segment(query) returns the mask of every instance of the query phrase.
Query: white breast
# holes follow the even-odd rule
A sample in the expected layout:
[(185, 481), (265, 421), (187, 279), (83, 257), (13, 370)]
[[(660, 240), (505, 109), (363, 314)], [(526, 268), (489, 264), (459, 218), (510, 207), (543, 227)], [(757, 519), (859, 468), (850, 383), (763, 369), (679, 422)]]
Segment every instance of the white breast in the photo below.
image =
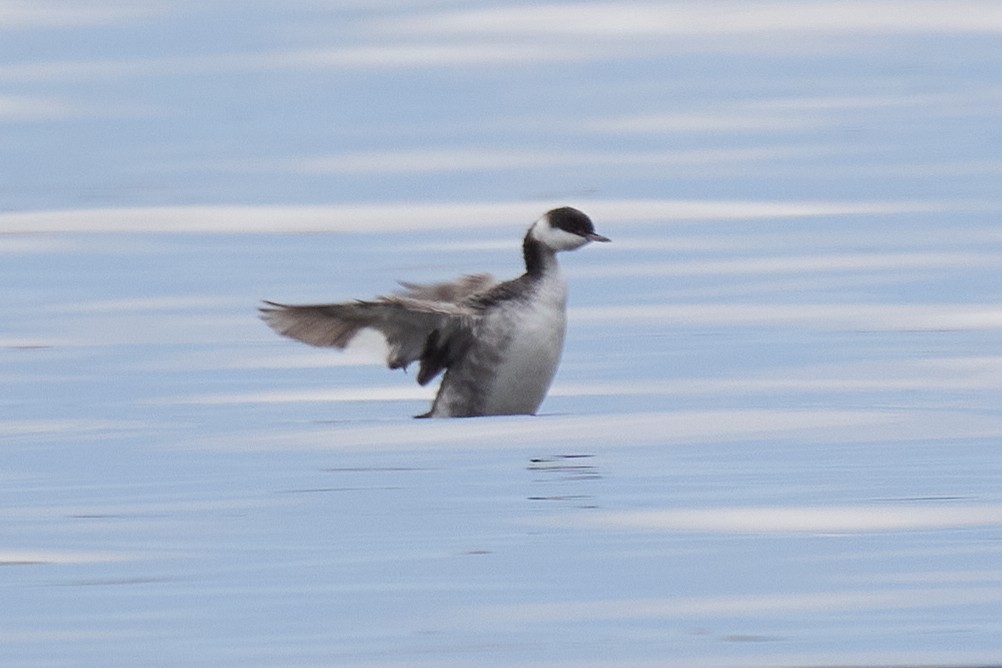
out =
[(513, 305), (489, 318), (499, 320), (486, 326), (509, 330), (507, 344), (501, 355), (493, 378), (489, 381), (485, 397), (484, 408), (486, 414), (534, 414), (542, 402), (553, 379), (561, 356), (566, 326), (566, 286), (561, 276), (555, 272), (542, 280), (531, 300)]

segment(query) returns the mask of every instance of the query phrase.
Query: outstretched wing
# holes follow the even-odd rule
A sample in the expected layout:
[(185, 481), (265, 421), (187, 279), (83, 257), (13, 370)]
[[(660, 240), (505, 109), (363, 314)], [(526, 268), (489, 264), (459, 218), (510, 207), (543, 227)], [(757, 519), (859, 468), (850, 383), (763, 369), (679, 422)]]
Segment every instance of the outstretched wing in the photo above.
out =
[(391, 369), (402, 368), (417, 360), (421, 361), (418, 383), (425, 385), (463, 351), (469, 342), (475, 317), (471, 312), (448, 302), (416, 299), (408, 296), (390, 296), (368, 301), (307, 305), (288, 305), (270, 302), (260, 309), (262, 317), (277, 333), (317, 346), (327, 346), (343, 349), (364, 328), (376, 329), (385, 337), (389, 347), (387, 364)]
[(428, 284), (418, 284), (400, 281), (400, 285), (405, 289), (399, 296), (411, 299), (459, 304), (473, 294), (484, 291), (497, 284), (497, 280), (490, 273), (466, 274), (453, 281)]

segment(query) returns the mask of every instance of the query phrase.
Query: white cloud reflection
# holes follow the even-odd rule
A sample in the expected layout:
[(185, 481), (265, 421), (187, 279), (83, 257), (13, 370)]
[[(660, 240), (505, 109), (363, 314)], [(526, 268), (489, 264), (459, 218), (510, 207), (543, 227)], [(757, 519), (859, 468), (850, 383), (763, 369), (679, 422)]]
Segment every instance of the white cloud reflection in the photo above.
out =
[(321, 69), (325, 68), (344, 69), (372, 69), (393, 68), (416, 69), (432, 67), (471, 66), (507, 64), (525, 64), (578, 59), (575, 50), (560, 45), (529, 42), (515, 43), (508, 41), (500, 43), (468, 42), (445, 44), (435, 41), (427, 43), (375, 44), (364, 46), (332, 46), (237, 55), (215, 60), (216, 64), (228, 69)]
[(573, 518), (554, 518), (554, 522), (580, 525), (598, 528), (672, 532), (681, 531), (720, 533), (848, 533), (927, 530), (1002, 525), (1002, 505), (992, 504), (953, 505), (946, 503), (909, 503), (813, 507), (803, 506), (692, 508), (676, 508), (636, 511), (598, 512)]
[(0, 0), (0, 32), (14, 30), (95, 26), (96, 25), (115, 25), (162, 15), (172, 9), (171, 2), (163, 1), (159, 2), (120, 0), (75, 0), (71, 2), (55, 0)]
[(989, 33), (1002, 31), (1002, 8), (997, 3), (983, 0), (969, 0), (947, 5), (931, 1), (909, 2), (894, 1), (874, 2), (776, 2), (762, 3), (722, 2), (704, 3), (688, 2), (665, 4), (634, 2), (558, 3), (435, 12), (424, 16), (386, 22), (386, 28), (402, 32), (447, 35), (511, 36), (516, 35), (624, 40), (644, 38), (699, 37), (755, 35), (770, 36), (785, 33), (940, 33), (972, 32)]
[[(123, 232), (146, 233), (171, 232), (375, 232), (397, 230), (438, 230), (474, 226), (509, 226), (533, 220), (548, 208), (566, 203), (530, 200), (506, 202), (411, 202), (388, 204), (352, 204), (304, 206), (190, 206), (104, 208), (0, 213), (0, 228), (9, 233), (80, 232)], [(587, 203), (589, 215), (606, 223), (629, 222), (633, 223), (656, 222), (662, 224), (680, 220), (728, 220), (898, 214), (979, 208), (977, 203), (952, 203), (937, 201), (879, 201), (861, 202), (633, 199), (629, 200), (592, 200)]]
[(56, 419), (46, 420), (7, 420), (0, 423), (0, 436), (13, 438), (24, 437), (51, 437), (55, 435), (67, 435), (78, 437), (84, 435), (103, 436), (135, 430), (139, 426), (137, 422), (94, 419)]
[[(0, 123), (28, 123), (100, 118), (119, 118), (146, 117), (157, 115), (159, 112), (138, 104), (117, 104), (86, 102), (77, 101), (61, 96), (15, 95), (0, 95)], [(0, 80), (3, 79), (3, 69), (0, 65)]]
[[(579, 448), (606, 448), (740, 442), (765, 438), (783, 442), (808, 438), (813, 443), (846, 443), (941, 438), (959, 439), (997, 435), (1002, 429), (1002, 420), (965, 412), (908, 410), (832, 410), (741, 409), (735, 410), (686, 410), (613, 414), (525, 416), (462, 420), (418, 420), (397, 418), (381, 424), (348, 421), (330, 426), (319, 440), (315, 429), (233, 434), (189, 443), (191, 447), (227, 450), (363, 450), (370, 453), (382, 450), (432, 450), (476, 447), (485, 449), (519, 447), (527, 443), (572, 443)], [(152, 402), (158, 404), (244, 403), (322, 400), (331, 395), (324, 389), (310, 391), (209, 395), (166, 398)], [(415, 412), (425, 410), (426, 403), (415, 403)], [(403, 386), (396, 398), (409, 391)]]
[(757, 394), (823, 392), (926, 392), (938, 394), (943, 391), (982, 391), (1002, 389), (1002, 357), (976, 356), (949, 358), (911, 359), (893, 362), (845, 363), (834, 365), (799, 368), (782, 373), (759, 373), (753, 376), (735, 376), (719, 378), (680, 378), (664, 380), (635, 379), (628, 382), (572, 383), (558, 382), (550, 392), (551, 396), (681, 396), (702, 395), (723, 396), (737, 394), (745, 396)]
[(844, 153), (845, 147), (822, 145), (771, 145), (758, 147), (689, 149), (662, 151), (583, 151), (573, 150), (551, 151), (499, 149), (485, 147), (437, 148), (361, 152), (324, 156), (304, 156), (279, 160), (266, 160), (226, 164), (220, 166), (229, 171), (284, 171), (313, 174), (396, 173), (418, 173), (491, 171), (556, 168), (586, 165), (593, 167), (626, 168), (630, 167), (651, 168), (683, 167), (697, 165), (715, 165), (718, 169), (740, 163), (753, 163), (804, 158), (814, 159), (827, 154)]
[(484, 606), (468, 613), (476, 616), (470, 621), (527, 624), (558, 621), (575, 622), (602, 620), (661, 619), (779, 615), (808, 612), (932, 608), (949, 606), (994, 603), (1002, 600), (1002, 593), (996, 590), (971, 587), (925, 587), (876, 590), (860, 590), (816, 591), (800, 593), (767, 593), (758, 595), (684, 598), (679, 597), (596, 600), (580, 600), (504, 606)]
[[(166, 400), (167, 403), (180, 403), (184, 402), (203, 405), (253, 404), (314, 402), (325, 403), (336, 402), (377, 401), (430, 400), (434, 395), (435, 387), (422, 387), (403, 382), (397, 386), (356, 386), (345, 388), (335, 388), (267, 391), (250, 393), (202, 395), (180, 400), (174, 399)], [(410, 380), (402, 377), (401, 381)]]
[(72, 106), (62, 101), (51, 98), (47, 98), (24, 96), (0, 95), (0, 121), (37, 120), (47, 120), (64, 118), (74, 115), (75, 111)]
[(660, 262), (639, 262), (618, 264), (606, 264), (596, 267), (575, 267), (574, 276), (602, 277), (623, 276), (672, 277), (716, 275), (730, 276), (735, 275), (793, 274), (800, 276), (815, 273), (846, 273), (866, 271), (929, 270), (963, 267), (998, 266), (1000, 258), (998, 254), (973, 252), (889, 252), (885, 253), (834, 253), (823, 255), (799, 255), (725, 259), (709, 259), (668, 263)]
[(732, 101), (697, 110), (669, 111), (618, 116), (582, 121), (579, 127), (584, 131), (608, 134), (649, 136), (653, 134), (686, 133), (730, 133), (753, 132), (786, 133), (828, 127), (854, 127), (862, 123), (872, 123), (875, 114), (898, 113), (902, 110), (920, 109), (923, 116), (963, 118), (990, 113), (1002, 103), (1002, 89), (989, 87), (971, 90), (954, 90), (947, 93), (909, 93), (861, 95), (785, 97)]
[(735, 326), (795, 326), (827, 329), (871, 331), (950, 331), (1002, 329), (1002, 308), (995, 304), (920, 303), (910, 304), (888, 303), (817, 303), (795, 304), (765, 303), (668, 304), (586, 307), (571, 308), (571, 317), (578, 321), (593, 322), (671, 324), (672, 327)]
[(119, 562), (136, 560), (148, 556), (123, 552), (63, 551), (40, 549), (0, 549), (0, 565), (55, 564), (86, 564)]

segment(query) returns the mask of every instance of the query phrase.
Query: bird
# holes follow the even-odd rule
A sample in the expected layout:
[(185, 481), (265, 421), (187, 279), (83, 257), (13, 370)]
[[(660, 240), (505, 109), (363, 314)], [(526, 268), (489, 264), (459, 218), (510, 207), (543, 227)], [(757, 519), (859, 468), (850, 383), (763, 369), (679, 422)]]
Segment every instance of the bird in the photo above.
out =
[(536, 414), (556, 373), (565, 338), (567, 288), (556, 257), (558, 252), (575, 250), (593, 242), (610, 242), (609, 238), (597, 233), (591, 218), (576, 208), (567, 206), (549, 210), (529, 227), (523, 239), (524, 274), (503, 282), (486, 273), (467, 274), (451, 282), (421, 284), (399, 281), (402, 290), (390, 295), (339, 303), (292, 305), (264, 300), (260, 317), (278, 334), (315, 346), (344, 349), (362, 329), (374, 329), (385, 338), (388, 349), (386, 362), (389, 369), (404, 369), (418, 361), (417, 382), (423, 386), (445, 372), (429, 411), (415, 417), (469, 417)]

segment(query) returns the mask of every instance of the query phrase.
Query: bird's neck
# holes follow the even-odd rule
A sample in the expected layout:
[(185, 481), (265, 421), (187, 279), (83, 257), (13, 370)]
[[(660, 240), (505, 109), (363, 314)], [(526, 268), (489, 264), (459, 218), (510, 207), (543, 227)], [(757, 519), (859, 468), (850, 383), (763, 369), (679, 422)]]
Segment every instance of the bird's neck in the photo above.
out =
[(557, 267), (556, 252), (533, 237), (530, 232), (525, 238), (523, 244), (523, 252), (526, 268), (526, 273), (531, 276), (541, 276), (551, 271)]

